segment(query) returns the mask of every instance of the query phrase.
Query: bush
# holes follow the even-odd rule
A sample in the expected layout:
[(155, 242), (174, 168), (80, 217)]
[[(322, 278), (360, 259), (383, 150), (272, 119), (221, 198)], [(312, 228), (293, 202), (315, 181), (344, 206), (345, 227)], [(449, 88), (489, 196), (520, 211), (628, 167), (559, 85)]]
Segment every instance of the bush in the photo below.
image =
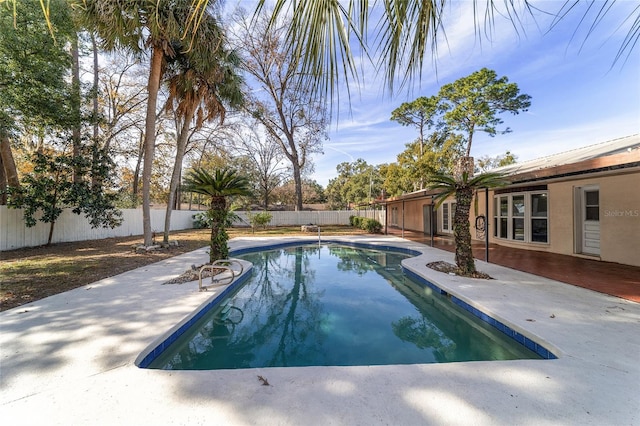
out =
[(253, 227), (262, 226), (264, 229), (269, 224), (272, 218), (272, 215), (265, 211), (266, 212), (261, 212), (256, 214), (251, 217), (250, 222), (252, 226)]
[(365, 230), (369, 233), (381, 233), (382, 229), (382, 224), (376, 220), (374, 219), (364, 219), (361, 225), (361, 228)]
[(357, 216), (350, 216), (349, 221), (351, 226), (359, 228), (364, 230), (370, 233), (381, 233), (382, 229), (382, 224), (376, 220)]
[(207, 212), (201, 212), (192, 216), (193, 220), (193, 225), (195, 229), (206, 229), (211, 228), (211, 220)]
[(354, 227), (361, 228), (362, 228), (363, 220), (365, 218), (363, 218), (359, 216), (350, 216), (350, 225)]

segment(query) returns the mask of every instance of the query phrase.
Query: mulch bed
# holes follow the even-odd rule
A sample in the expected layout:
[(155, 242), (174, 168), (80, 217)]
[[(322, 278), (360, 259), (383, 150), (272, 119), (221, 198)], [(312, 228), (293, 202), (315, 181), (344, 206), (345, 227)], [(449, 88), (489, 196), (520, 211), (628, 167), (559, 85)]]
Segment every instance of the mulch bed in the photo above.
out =
[(451, 275), (465, 276), (470, 278), (483, 279), (492, 279), (492, 277), (485, 273), (478, 271), (471, 275), (467, 275), (461, 274), (457, 266), (448, 262), (442, 261), (437, 261), (426, 264), (426, 266), (434, 270)]

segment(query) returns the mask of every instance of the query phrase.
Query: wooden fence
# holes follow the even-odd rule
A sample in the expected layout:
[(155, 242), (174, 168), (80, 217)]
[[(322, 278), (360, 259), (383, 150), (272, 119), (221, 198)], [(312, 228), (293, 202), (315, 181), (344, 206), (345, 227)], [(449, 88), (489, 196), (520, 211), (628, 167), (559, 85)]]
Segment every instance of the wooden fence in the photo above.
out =
[[(66, 209), (55, 223), (52, 243), (91, 240), (97, 240), (106, 238), (139, 235), (143, 233), (141, 209), (123, 209), (123, 223), (118, 227), (113, 229), (105, 228), (92, 228), (85, 216), (73, 214), (71, 209)], [(29, 228), (25, 226), (22, 209), (10, 209), (5, 206), (0, 206), (0, 251), (11, 250), (26, 247), (33, 247), (45, 244), (48, 238), (49, 224), (37, 222), (36, 226)], [(385, 211), (280, 211), (268, 212), (273, 216), (269, 226), (294, 226), (310, 224), (319, 225), (349, 225), (349, 217), (354, 215), (378, 219), (383, 225), (385, 221)], [(174, 210), (171, 217), (171, 230), (193, 229), (193, 215), (202, 212), (185, 210)], [(165, 210), (151, 210), (151, 225), (154, 232), (162, 232), (164, 227)], [(241, 219), (235, 222), (233, 226), (249, 226), (248, 212), (240, 211), (235, 211)]]

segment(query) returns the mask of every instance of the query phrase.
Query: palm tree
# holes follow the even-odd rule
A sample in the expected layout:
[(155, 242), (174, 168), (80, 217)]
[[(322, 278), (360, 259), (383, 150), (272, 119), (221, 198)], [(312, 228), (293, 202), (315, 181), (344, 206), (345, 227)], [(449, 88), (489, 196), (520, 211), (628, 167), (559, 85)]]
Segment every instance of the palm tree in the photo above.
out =
[(465, 170), (458, 179), (446, 174), (434, 174), (429, 176), (428, 188), (440, 191), (434, 199), (438, 208), (448, 197), (455, 196), (456, 204), (453, 224), (455, 247), (455, 261), (460, 275), (467, 276), (473, 276), (476, 271), (471, 244), (471, 236), (469, 218), (469, 213), (474, 191), (481, 188), (490, 188), (504, 185), (506, 182), (503, 174), (488, 172), (471, 177)]
[(227, 203), (227, 197), (250, 195), (249, 182), (246, 178), (240, 175), (233, 169), (224, 168), (215, 170), (213, 174), (203, 169), (193, 169), (185, 179), (185, 190), (209, 196), (211, 197), (210, 208), (207, 213), (211, 224), (210, 262), (221, 259), (227, 259), (229, 250), (227, 245), (228, 237), (226, 227), (230, 225), (230, 212)]
[[(178, 52), (176, 57), (169, 65), (167, 81), (169, 92), (166, 109), (175, 109), (176, 125), (178, 133), (175, 163), (170, 183), (169, 196), (165, 217), (164, 242), (168, 242), (169, 236), (171, 215), (181, 174), (183, 161), (189, 137), (193, 131), (201, 128), (205, 122), (217, 118), (223, 123), (226, 112), (226, 105), (237, 108), (242, 102), (241, 84), (242, 80), (236, 72), (240, 63), (236, 54), (215, 47), (225, 39), (222, 31), (214, 19), (209, 18), (201, 22), (193, 50), (186, 52)], [(191, 124), (196, 118), (194, 128)]]
[[(150, 64), (147, 88), (148, 92), (143, 148), (144, 154), (142, 180), (143, 184), (142, 193), (144, 245), (152, 245), (152, 233), (150, 215), (150, 191), (151, 175), (155, 149), (155, 128), (158, 92), (167, 60), (174, 57), (178, 50), (188, 50), (195, 35), (192, 31), (194, 23), (194, 0), (72, 0), (87, 28), (94, 28), (101, 39), (102, 46), (108, 50), (122, 49), (139, 53), (150, 52)], [(199, 9), (201, 14), (196, 17), (198, 22), (206, 15), (206, 9)], [(192, 36), (185, 38), (186, 33)]]

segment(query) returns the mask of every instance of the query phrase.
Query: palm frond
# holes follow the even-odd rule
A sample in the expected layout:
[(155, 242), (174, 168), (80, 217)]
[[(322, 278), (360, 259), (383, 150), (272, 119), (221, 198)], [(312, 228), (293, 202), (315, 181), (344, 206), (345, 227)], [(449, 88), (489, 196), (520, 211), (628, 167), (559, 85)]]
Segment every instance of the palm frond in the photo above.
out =
[(486, 172), (475, 176), (470, 180), (468, 182), (468, 186), (474, 188), (493, 188), (507, 185), (509, 182), (507, 178), (504, 174), (495, 172)]
[(459, 189), (469, 188), (474, 189), (500, 187), (509, 183), (504, 174), (493, 172), (489, 172), (476, 175), (470, 178), (468, 173), (464, 172), (459, 180), (450, 175), (444, 174), (432, 174), (427, 177), (427, 188), (434, 191), (439, 191), (434, 196), (434, 201), (436, 201), (436, 208), (440, 206), (447, 198), (454, 196)]
[(386, 71), (386, 80), (389, 90), (393, 93), (393, 85), (396, 80), (396, 71), (402, 67), (404, 74), (401, 80), (401, 87), (421, 76), (423, 67), (425, 53), (430, 52), (432, 59), (436, 58), (437, 50), (437, 36), (442, 27), (442, 15), (446, 0), (386, 0), (385, 5), (385, 12), (378, 25), (377, 40), (380, 44), (381, 62), (377, 65)]
[(439, 192), (434, 196), (435, 206), (438, 209), (444, 201), (455, 194), (456, 190), (456, 180), (452, 176), (444, 174), (432, 174), (427, 177), (427, 188)]
[[(289, 14), (291, 22), (287, 34), (287, 42), (290, 47), (290, 56), (300, 63), (300, 73), (310, 81), (311, 89), (323, 96), (336, 97), (338, 84), (343, 78), (349, 92), (349, 81), (358, 81), (359, 75), (356, 62), (350, 43), (354, 37), (364, 55), (368, 56), (368, 48), (365, 42), (369, 9), (367, 0), (350, 0), (346, 6), (337, 1), (310, 1), (290, 2), (286, 0), (276, 0), (273, 6), (273, 11), (270, 25), (273, 26), (281, 15)], [(265, 7), (265, 0), (260, 0), (258, 4), (256, 15)], [(285, 7), (292, 3), (291, 7)]]
[(201, 168), (195, 168), (190, 171), (184, 180), (184, 190), (214, 197), (221, 196), (246, 195), (250, 195), (250, 186), (247, 178), (238, 174), (236, 170), (228, 168), (216, 169), (213, 174), (206, 170)]

